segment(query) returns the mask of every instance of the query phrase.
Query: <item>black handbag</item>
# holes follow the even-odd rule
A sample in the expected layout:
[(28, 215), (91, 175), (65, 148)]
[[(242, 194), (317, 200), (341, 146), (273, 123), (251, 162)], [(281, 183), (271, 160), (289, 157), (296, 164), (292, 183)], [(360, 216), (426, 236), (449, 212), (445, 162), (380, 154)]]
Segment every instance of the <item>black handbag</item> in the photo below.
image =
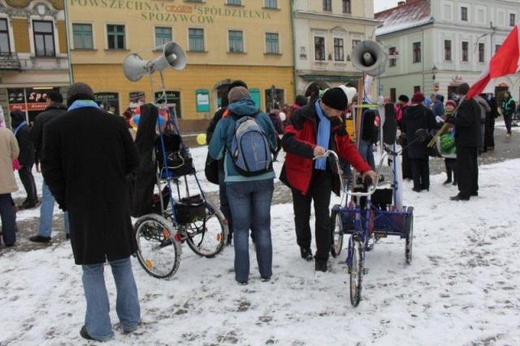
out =
[(219, 185), (219, 161), (214, 159), (210, 157), (209, 152), (206, 159), (205, 168), (205, 170), (204, 170), (207, 181)]
[(433, 135), (429, 134), (429, 135), (425, 143), (426, 143), (426, 151), (429, 157), (442, 157), (438, 148), (436, 140), (432, 145), (429, 145), (433, 138)]
[(182, 142), (182, 139), (180, 135), (169, 129), (165, 129), (161, 136), (160, 135), (156, 142), (156, 157), (160, 170), (166, 168), (175, 176), (183, 176), (194, 172), (193, 160), (188, 150)]

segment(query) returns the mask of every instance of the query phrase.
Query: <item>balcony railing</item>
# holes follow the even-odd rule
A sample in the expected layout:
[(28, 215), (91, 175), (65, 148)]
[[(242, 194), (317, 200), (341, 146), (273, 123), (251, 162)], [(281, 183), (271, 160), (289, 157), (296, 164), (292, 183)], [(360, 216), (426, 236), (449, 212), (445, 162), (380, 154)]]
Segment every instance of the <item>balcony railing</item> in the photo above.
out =
[(21, 71), (21, 64), (17, 53), (0, 53), (0, 71), (12, 70)]

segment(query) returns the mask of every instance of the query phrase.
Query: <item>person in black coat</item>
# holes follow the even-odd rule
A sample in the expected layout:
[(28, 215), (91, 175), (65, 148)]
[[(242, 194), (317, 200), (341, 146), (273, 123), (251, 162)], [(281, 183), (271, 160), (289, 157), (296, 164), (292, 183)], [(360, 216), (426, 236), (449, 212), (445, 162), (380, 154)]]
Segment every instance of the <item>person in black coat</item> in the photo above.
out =
[(446, 121), (455, 125), (455, 143), (457, 155), (458, 188), (460, 192), (455, 196), (449, 198), (455, 201), (465, 200), (469, 200), (471, 196), (478, 196), (478, 151), (481, 141), (481, 110), (479, 104), (473, 99), (464, 99), (470, 88), (467, 83), (463, 83), (457, 87), (458, 96), (465, 97), (461, 99), (459, 106), (453, 117), (448, 118)]
[(132, 271), (130, 257), (138, 249), (130, 217), (129, 184), (139, 164), (138, 154), (123, 117), (110, 114), (100, 108), (94, 101), (94, 94), (90, 86), (83, 83), (75, 83), (68, 88), (68, 113), (46, 124), (44, 131), (44, 144), (41, 165), (43, 176), (61, 209), (69, 213), (71, 242), (75, 263), (82, 266), (83, 274), (82, 279), (87, 306), (84, 326), (79, 333), (83, 338), (105, 341), (113, 337), (112, 325), (109, 314), (109, 300), (105, 285), (103, 270), (105, 261), (109, 261), (116, 286), (117, 296), (116, 310), (123, 332), (131, 332), (137, 328), (140, 320), (140, 310), (137, 289)]
[(425, 129), (431, 133), (436, 129), (437, 125), (433, 112), (422, 104), (425, 99), (424, 94), (417, 92), (412, 96), (411, 104), (404, 112), (401, 125), (403, 133), (406, 135), (408, 145), (407, 150), (412, 172), (413, 187), (413, 191), (418, 192), (422, 190), (429, 190), (430, 185), (429, 172), (429, 157), (427, 151), (427, 142), (413, 141), (416, 131), (420, 129)]
[(21, 209), (30, 209), (36, 207), (38, 201), (37, 194), (37, 190), (34, 177), (32, 173), (32, 169), (35, 162), (35, 152), (33, 143), (31, 139), (31, 129), (27, 123), (25, 113), (21, 111), (18, 110), (11, 112), (11, 122), (12, 128), (18, 142), (20, 153), (18, 159), (20, 166), (18, 173), (27, 195), (26, 199), (23, 202), (18, 208)]
[[(46, 110), (37, 115), (31, 132), (31, 136), (35, 149), (35, 164), (37, 172), (41, 172), (39, 162), (42, 152), (43, 144), (43, 130), (46, 123), (66, 113), (67, 108), (63, 103), (63, 96), (57, 91), (50, 91), (47, 95), (46, 101), (47, 105)], [(53, 214), (54, 212), (55, 200), (50, 192), (47, 184), (43, 180), (41, 190), (42, 197), (41, 201), (38, 231), (37, 235), (29, 237), (29, 240), (33, 242), (48, 243), (51, 239)], [(64, 226), (67, 238), (69, 237), (68, 214), (64, 213)]]

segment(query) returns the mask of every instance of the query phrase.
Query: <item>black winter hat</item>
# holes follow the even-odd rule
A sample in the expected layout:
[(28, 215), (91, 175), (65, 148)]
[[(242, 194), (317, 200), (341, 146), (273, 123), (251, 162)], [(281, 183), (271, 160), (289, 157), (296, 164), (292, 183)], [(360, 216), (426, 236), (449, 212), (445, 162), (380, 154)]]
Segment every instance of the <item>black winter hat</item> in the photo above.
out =
[(346, 93), (342, 89), (338, 87), (334, 87), (326, 90), (321, 99), (323, 103), (333, 109), (342, 111), (346, 109), (348, 105), (348, 99)]
[(94, 93), (91, 87), (88, 85), (84, 83), (79, 82), (71, 85), (68, 89), (67, 95), (68, 99), (67, 100), (67, 104), (70, 106), (74, 101), (79, 100), (94, 100), (95, 98)]

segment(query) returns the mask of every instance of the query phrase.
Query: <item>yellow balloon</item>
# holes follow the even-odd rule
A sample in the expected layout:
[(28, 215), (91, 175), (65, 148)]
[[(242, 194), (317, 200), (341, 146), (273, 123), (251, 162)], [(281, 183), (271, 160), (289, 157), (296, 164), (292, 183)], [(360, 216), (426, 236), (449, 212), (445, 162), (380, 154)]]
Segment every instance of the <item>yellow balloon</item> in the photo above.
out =
[(206, 143), (206, 134), (202, 133), (197, 135), (196, 140), (199, 145), (205, 145)]

